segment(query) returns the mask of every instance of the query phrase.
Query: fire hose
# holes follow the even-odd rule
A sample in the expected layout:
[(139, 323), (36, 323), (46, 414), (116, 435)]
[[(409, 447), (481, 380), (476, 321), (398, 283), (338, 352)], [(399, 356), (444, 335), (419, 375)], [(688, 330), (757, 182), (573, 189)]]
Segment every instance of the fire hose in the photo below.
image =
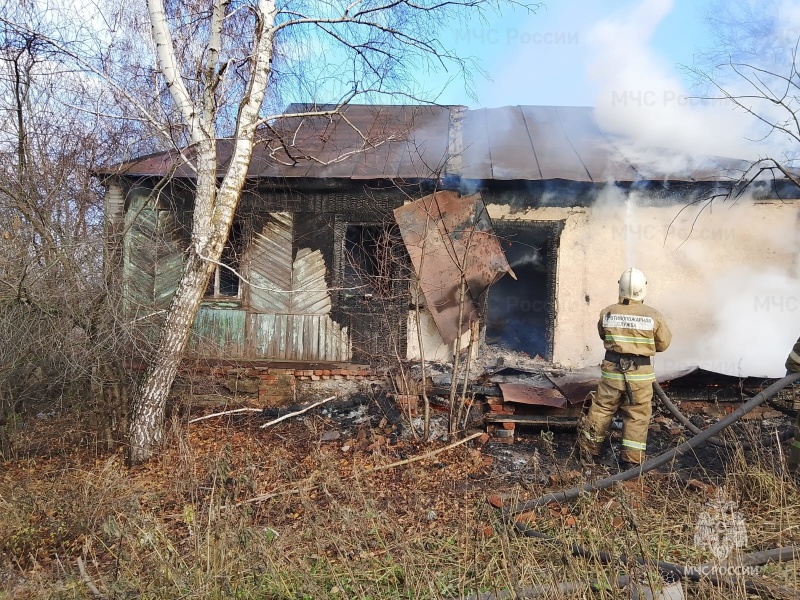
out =
[[(656, 395), (668, 411), (676, 420), (693, 434), (696, 435), (703, 433), (703, 430), (694, 425), (679, 409), (669, 398), (658, 383), (654, 381), (653, 386)], [(778, 435), (771, 434), (761, 438), (757, 445), (768, 446), (774, 445), (775, 443), (785, 441), (792, 438), (794, 434), (794, 426), (789, 426), (782, 434)], [(711, 445), (724, 448), (732, 448), (739, 447), (743, 449), (752, 449), (754, 444), (747, 441), (741, 441), (737, 443), (731, 443), (714, 436), (705, 440)]]
[(551, 502), (563, 502), (576, 498), (582, 493), (605, 489), (619, 482), (624, 482), (661, 466), (705, 443), (721, 431), (740, 420), (742, 416), (748, 413), (789, 385), (800, 380), (800, 373), (793, 373), (777, 381), (761, 392), (724, 418), (681, 444), (632, 468), (609, 477), (594, 482), (590, 482), (559, 492), (548, 493), (536, 499), (520, 503), (504, 511), (508, 514), (520, 513), (535, 507), (545, 505)]
[[(648, 561), (640, 557), (616, 557), (606, 552), (589, 550), (582, 546), (566, 543), (526, 527), (516, 522), (516, 527), (524, 536), (558, 543), (565, 547), (575, 556), (594, 558), (605, 564), (628, 564), (632, 561), (640, 565), (657, 569), (665, 573), (670, 573), (680, 578), (696, 581), (704, 580), (716, 585), (727, 584), (735, 588), (739, 583), (735, 577), (722, 577), (714, 574), (713, 568), (719, 565), (709, 563), (697, 566), (685, 566), (662, 561)], [(488, 592), (462, 596), (456, 600), (509, 600), (513, 598), (553, 598), (555, 592), (562, 594), (581, 594), (590, 589), (607, 589), (608, 582), (589, 581), (569, 582), (543, 586), (516, 588), (512, 591)], [(800, 556), (800, 547), (789, 546), (742, 555), (741, 566), (757, 566), (772, 562), (790, 561)], [(796, 590), (780, 587), (773, 587), (752, 579), (747, 579), (742, 582), (747, 592), (759, 595), (770, 594), (779, 593), (783, 597), (796, 598), (800, 597), (800, 593)], [(622, 576), (615, 579), (618, 588), (632, 584), (632, 577)]]
[[(607, 478), (558, 492), (549, 493), (533, 500), (517, 503), (502, 510), (503, 517), (510, 518), (516, 514), (553, 502), (559, 503), (576, 498), (581, 494), (608, 488), (617, 483), (626, 481), (650, 471), (668, 462), (713, 439), (719, 444), (728, 444), (715, 436), (786, 387), (800, 380), (800, 373), (793, 373), (777, 381), (751, 399), (727, 416), (705, 430), (700, 430), (692, 424), (690, 429), (699, 431), (692, 438), (672, 449), (648, 460), (642, 464)], [(633, 560), (641, 564), (647, 564), (688, 579), (697, 580), (705, 577), (700, 570), (658, 561), (647, 561), (642, 557), (630, 557), (623, 560)], [(780, 560), (791, 559), (800, 554), (800, 547), (773, 549), (762, 553), (764, 560)], [(559, 542), (569, 547), (573, 554), (580, 556), (596, 556), (603, 562), (610, 562), (615, 559), (609, 554), (604, 552), (591, 552), (580, 546)], [(523, 536), (550, 541), (558, 541), (551, 536), (535, 530), (516, 520), (515, 527)], [(689, 423), (657, 384), (654, 384), (655, 391), (663, 403), (667, 399), (666, 407), (675, 415), (680, 413), (679, 421)], [(763, 586), (759, 583), (748, 580), (744, 583), (748, 591), (758, 593)], [(715, 577), (707, 579), (717, 584), (726, 582)], [(797, 592), (793, 592), (790, 597), (800, 597)]]

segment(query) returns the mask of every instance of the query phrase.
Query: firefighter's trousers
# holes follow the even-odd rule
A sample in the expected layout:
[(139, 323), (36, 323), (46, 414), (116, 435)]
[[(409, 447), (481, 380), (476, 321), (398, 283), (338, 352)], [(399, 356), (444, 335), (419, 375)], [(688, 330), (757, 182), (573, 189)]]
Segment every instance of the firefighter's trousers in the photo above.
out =
[(652, 382), (638, 381), (631, 383), (633, 404), (630, 404), (623, 384), (602, 378), (589, 411), (583, 422), (582, 429), (579, 436), (579, 443), (584, 451), (593, 456), (600, 455), (602, 445), (608, 434), (612, 419), (617, 412), (621, 412), (623, 420), (622, 460), (638, 464), (644, 462), (649, 423), (652, 413), (652, 401), (653, 393)]

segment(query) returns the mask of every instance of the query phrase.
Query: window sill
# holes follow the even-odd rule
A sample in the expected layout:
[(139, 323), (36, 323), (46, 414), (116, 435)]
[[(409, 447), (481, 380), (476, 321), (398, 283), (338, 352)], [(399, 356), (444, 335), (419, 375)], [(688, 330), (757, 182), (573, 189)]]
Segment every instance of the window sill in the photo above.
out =
[(238, 309), (242, 308), (242, 300), (234, 297), (206, 297), (201, 300), (201, 306), (208, 308), (231, 309)]

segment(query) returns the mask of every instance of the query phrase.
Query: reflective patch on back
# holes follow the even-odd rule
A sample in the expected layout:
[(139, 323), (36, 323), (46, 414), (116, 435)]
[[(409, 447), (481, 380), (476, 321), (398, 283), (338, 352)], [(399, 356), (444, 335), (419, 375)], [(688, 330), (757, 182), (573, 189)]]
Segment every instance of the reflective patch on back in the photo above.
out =
[(643, 331), (654, 331), (655, 320), (652, 317), (644, 316), (607, 313), (603, 315), (603, 328), (614, 328), (631, 329)]

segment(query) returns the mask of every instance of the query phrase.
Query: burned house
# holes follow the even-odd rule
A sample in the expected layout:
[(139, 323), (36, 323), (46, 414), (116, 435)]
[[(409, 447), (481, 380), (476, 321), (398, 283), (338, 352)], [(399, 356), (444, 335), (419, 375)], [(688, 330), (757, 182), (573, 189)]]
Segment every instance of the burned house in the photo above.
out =
[[(635, 263), (652, 281), (650, 299), (674, 325), (677, 358), (695, 350), (689, 344), (712, 331), (720, 308), (713, 285), (722, 281), (746, 290), (749, 276), (797, 276), (798, 203), (779, 196), (773, 184), (761, 197), (719, 208), (705, 200), (724, 191), (746, 164), (732, 159), (691, 158), (666, 150), (640, 149), (601, 131), (590, 108), (523, 106), (471, 110), (455, 106), (349, 105), (338, 116), (283, 120), (258, 141), (222, 262), (231, 269), (218, 267), (196, 320), (189, 353), (198, 358), (301, 363), (375, 364), (400, 358), (449, 359), (456, 338), (464, 348), (472, 335), (485, 344), (574, 367), (598, 363), (602, 352), (594, 325), (599, 309), (615, 300), (618, 273)], [(167, 152), (133, 160), (106, 174), (109, 231), (119, 233), (124, 298), (129, 314), (138, 319), (167, 307), (176, 287), (191, 228), (193, 173), (176, 152)], [(229, 154), (229, 141), (219, 141), (221, 169)]]

